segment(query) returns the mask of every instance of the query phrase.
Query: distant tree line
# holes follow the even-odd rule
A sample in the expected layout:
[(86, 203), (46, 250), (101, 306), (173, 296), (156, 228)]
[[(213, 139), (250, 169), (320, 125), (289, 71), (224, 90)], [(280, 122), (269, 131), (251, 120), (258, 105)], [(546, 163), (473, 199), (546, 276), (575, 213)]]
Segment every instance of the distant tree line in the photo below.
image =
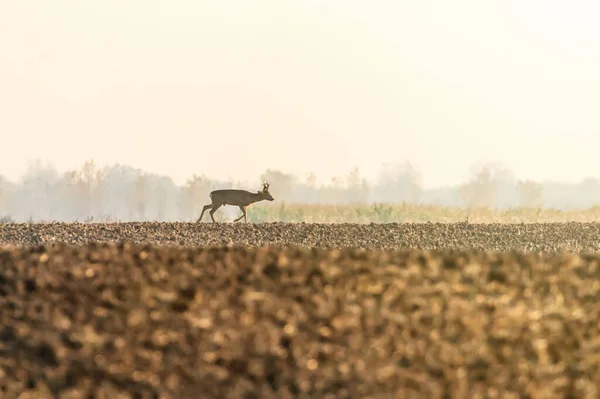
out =
[(242, 187), (251, 190), (259, 190), (261, 181), (268, 180), (271, 184), (271, 191), (278, 203), (295, 204), (347, 204), (401, 203), (473, 208), (534, 208), (549, 207), (558, 209), (589, 208), (600, 202), (600, 181), (589, 177), (576, 185), (551, 182), (538, 182), (516, 179), (508, 169), (494, 164), (486, 164), (475, 168), (470, 179), (461, 185), (429, 190), (421, 188), (419, 171), (408, 163), (383, 165), (377, 181), (368, 182), (355, 167), (347, 176), (333, 178), (329, 184), (318, 185), (315, 174), (302, 177), (269, 168), (253, 182), (225, 181), (210, 178), (202, 174), (193, 176), (180, 186), (176, 185), (171, 178), (150, 173), (124, 165), (99, 167), (92, 161), (88, 161), (79, 169), (60, 174), (51, 166), (38, 162), (32, 164), (18, 182), (11, 182), (0, 176), (0, 217), (17, 221), (38, 220), (77, 221), (134, 220), (185, 221), (194, 220), (199, 216), (202, 206), (209, 201), (209, 191), (219, 188)]

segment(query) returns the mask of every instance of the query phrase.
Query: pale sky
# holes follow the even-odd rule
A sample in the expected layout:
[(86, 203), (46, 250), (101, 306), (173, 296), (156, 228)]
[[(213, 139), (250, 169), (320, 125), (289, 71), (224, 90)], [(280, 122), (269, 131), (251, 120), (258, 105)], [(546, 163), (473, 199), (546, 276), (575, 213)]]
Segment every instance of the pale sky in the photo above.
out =
[(489, 160), (506, 164), (521, 178), (580, 181), (585, 176), (600, 176), (600, 72), (600, 3), (592, 1), (482, 1), (468, 0), (392, 1), (306, 0), (302, 1), (96, 0), (16, 1), (0, 0), (0, 136), (3, 149), (0, 159), (0, 174), (16, 181), (24, 172), (30, 160), (38, 158), (52, 163), (60, 171), (80, 167), (87, 158), (101, 165), (119, 163), (166, 175), (180, 183), (195, 173), (217, 178), (256, 179), (267, 167), (303, 175), (313, 171), (322, 179), (346, 174), (356, 165), (368, 178), (374, 178), (383, 162), (410, 162), (421, 171), (425, 188), (464, 182), (473, 163)]

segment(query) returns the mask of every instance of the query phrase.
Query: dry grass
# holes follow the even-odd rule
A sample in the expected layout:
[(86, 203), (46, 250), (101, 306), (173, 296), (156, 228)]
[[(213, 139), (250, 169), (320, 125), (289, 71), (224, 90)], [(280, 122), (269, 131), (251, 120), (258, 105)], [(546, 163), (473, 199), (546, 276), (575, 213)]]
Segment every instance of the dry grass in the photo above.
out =
[[(498, 210), (487, 208), (467, 209), (456, 207), (446, 207), (406, 204), (384, 204), (326, 205), (284, 204), (280, 203), (266, 204), (259, 203), (248, 208), (248, 220), (256, 222), (295, 222), (318, 223), (354, 223), (431, 222), (452, 223), (463, 222), (468, 217), (470, 222), (477, 223), (538, 223), (561, 222), (585, 222), (600, 221), (600, 207), (594, 207), (587, 209), (565, 210), (538, 208), (518, 208), (502, 210)], [(225, 221), (229, 218), (217, 212), (220, 221)]]

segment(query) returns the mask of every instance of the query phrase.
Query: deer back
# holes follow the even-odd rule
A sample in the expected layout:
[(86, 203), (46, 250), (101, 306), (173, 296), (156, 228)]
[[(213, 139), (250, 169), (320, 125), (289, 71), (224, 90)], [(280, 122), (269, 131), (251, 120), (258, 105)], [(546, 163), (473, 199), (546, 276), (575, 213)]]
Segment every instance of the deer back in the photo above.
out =
[(223, 189), (217, 190), (211, 192), (210, 196), (213, 202), (225, 205), (244, 206), (248, 205), (256, 201), (256, 194), (245, 190), (233, 189)]

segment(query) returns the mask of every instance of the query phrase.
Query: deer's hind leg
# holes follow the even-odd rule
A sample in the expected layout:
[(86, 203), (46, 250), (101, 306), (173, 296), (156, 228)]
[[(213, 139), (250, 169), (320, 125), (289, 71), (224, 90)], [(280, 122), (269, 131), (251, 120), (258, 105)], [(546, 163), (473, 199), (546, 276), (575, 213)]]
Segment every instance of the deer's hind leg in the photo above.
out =
[(221, 204), (211, 204), (212, 208), (209, 212), (209, 214), (213, 222), (216, 222), (213, 216), (216, 210), (217, 210), (223, 205)]
[(205, 211), (213, 207), (214, 206), (211, 202), (211, 204), (205, 205), (202, 210), (200, 217), (197, 220), (197, 222), (200, 222), (202, 218)]

